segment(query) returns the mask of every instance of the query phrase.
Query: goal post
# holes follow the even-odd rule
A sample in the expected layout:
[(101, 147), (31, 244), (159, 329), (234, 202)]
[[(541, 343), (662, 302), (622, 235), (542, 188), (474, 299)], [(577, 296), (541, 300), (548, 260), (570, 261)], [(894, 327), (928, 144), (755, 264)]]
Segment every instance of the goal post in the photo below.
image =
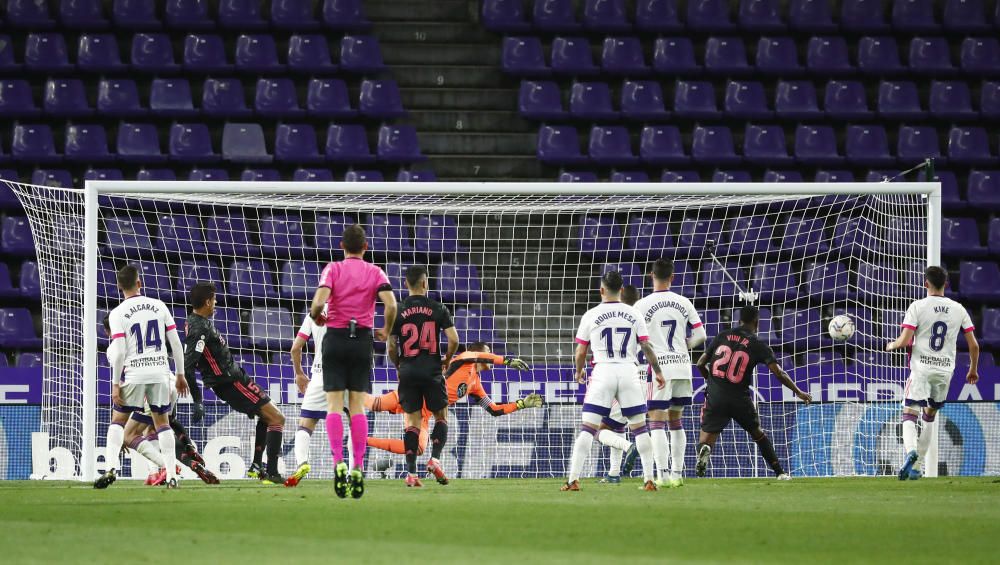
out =
[[(313, 290), (316, 266), (339, 257), (337, 226), (358, 221), (372, 237), (370, 259), (399, 280), (399, 269), (414, 263), (431, 266), (431, 290), (454, 313), (463, 341), (487, 341), (500, 353), (526, 357), (536, 369), (526, 374), (498, 367), (482, 377), (488, 393), (499, 404), (535, 391), (546, 397), (546, 407), (494, 418), (463, 400), (453, 408), (458, 424), (444, 464), (457, 477), (562, 476), (583, 395), (571, 380), (573, 331), (581, 313), (598, 301), (597, 278), (604, 268), (619, 268), (645, 294), (649, 261), (663, 255), (678, 265), (677, 291), (690, 296), (707, 324), (710, 338), (729, 322), (739, 301), (723, 270), (762, 293), (759, 305), (769, 315), (761, 330), (803, 389), (820, 392), (820, 405), (806, 409), (788, 398), (768, 375), (756, 375), (764, 425), (793, 472), (808, 475), (885, 474), (887, 455), (878, 438), (889, 429), (888, 413), (897, 413), (904, 375), (901, 357), (880, 353), (894, 316), (923, 291), (914, 282), (914, 265), (940, 263), (941, 204), (939, 183), (729, 183), (725, 184), (487, 183), (361, 183), (86, 181), (84, 191), (10, 184), (23, 203), (38, 245), (43, 301), (46, 393), (42, 425), (51, 443), (72, 452), (76, 464), (72, 476), (91, 481), (97, 472), (108, 412), (99, 313), (121, 300), (109, 283), (109, 271), (127, 262), (142, 263), (143, 286), (184, 316), (188, 278), (213, 272), (222, 304), (215, 323), (286, 415), (285, 468), (293, 467), (291, 446), (298, 403), (285, 355)], [(191, 432), (224, 477), (240, 475), (252, 433), (248, 419), (210, 402), (207, 422)], [(756, 476), (763, 468), (749, 439), (727, 429), (715, 462), (714, 476)], [(825, 338), (825, 318), (844, 311), (858, 317), (858, 335), (846, 345)], [(398, 415), (374, 413), (372, 434), (397, 438), (401, 429)], [(395, 374), (378, 350), (374, 394), (393, 388)], [(325, 434), (319, 425), (312, 441), (316, 460), (326, 460)], [(717, 240), (721, 270), (703, 255), (705, 240)], [(601, 473), (607, 460), (596, 447), (586, 471)], [(690, 438), (697, 428), (697, 407), (685, 411), (684, 426)], [(847, 432), (837, 426), (853, 416), (864, 422)], [(936, 463), (928, 456), (927, 476), (936, 475)], [(391, 470), (401, 468), (401, 457), (390, 456)], [(369, 447), (369, 462), (385, 456)], [(842, 447), (849, 432), (862, 438)], [(206, 446), (221, 436), (237, 439)], [(331, 470), (313, 465), (320, 477)]]

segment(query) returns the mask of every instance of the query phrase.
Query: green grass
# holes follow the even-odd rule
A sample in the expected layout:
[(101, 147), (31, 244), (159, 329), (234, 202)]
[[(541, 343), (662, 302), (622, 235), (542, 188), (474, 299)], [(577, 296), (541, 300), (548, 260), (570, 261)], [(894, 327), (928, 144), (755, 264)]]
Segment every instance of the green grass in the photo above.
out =
[(230, 481), (214, 488), (187, 480), (178, 492), (122, 481), (103, 492), (78, 483), (0, 482), (0, 561), (7, 563), (116, 562), (271, 563), (475, 563), (603, 563), (727, 562), (759, 563), (874, 562), (996, 562), (1000, 514), (1000, 480), (993, 478), (945, 478), (910, 481), (859, 479), (798, 479), (784, 484), (771, 480), (691, 480), (682, 488), (651, 493), (639, 492), (636, 479), (614, 487), (585, 479), (581, 493), (562, 493), (557, 480), (454, 481), (445, 488), (432, 483), (421, 490), (407, 490), (400, 481), (371, 481), (363, 500), (336, 499), (330, 481), (304, 481), (300, 488), (266, 487), (247, 481)]

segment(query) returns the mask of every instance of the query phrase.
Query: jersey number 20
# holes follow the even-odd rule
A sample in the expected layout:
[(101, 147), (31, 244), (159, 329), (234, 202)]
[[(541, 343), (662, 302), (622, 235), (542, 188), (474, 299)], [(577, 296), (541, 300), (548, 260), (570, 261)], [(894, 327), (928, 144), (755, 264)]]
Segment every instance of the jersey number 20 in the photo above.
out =
[(721, 345), (716, 350), (716, 355), (719, 355), (712, 365), (712, 375), (718, 378), (724, 378), (735, 384), (740, 383), (744, 378), (749, 362), (749, 355), (744, 351), (734, 351), (729, 347), (725, 345)]

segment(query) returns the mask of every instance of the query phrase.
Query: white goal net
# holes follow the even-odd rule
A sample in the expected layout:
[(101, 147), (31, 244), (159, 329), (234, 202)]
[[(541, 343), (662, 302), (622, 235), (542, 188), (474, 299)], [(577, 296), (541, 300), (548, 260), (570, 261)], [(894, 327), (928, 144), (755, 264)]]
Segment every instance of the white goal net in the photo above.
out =
[[(339, 238), (344, 225), (361, 224), (370, 238), (368, 259), (386, 269), (399, 298), (407, 265), (428, 265), (433, 296), (450, 308), (463, 343), (488, 342), (497, 353), (524, 358), (533, 368), (523, 373), (499, 366), (481, 374), (484, 387), (495, 403), (512, 402), (534, 391), (544, 397), (546, 406), (495, 417), (464, 398), (452, 407), (445, 471), (458, 478), (564, 476), (585, 390), (573, 382), (573, 336), (581, 314), (599, 301), (599, 276), (615, 268), (644, 295), (650, 291), (649, 263), (662, 256), (675, 262), (674, 290), (694, 300), (710, 339), (733, 322), (739, 292), (723, 271), (760, 295), (761, 332), (793, 379), (820, 402), (806, 408), (769, 375), (758, 371), (754, 390), (762, 420), (784, 464), (795, 476), (873, 475), (891, 473), (902, 457), (897, 430), (899, 402), (906, 377), (905, 354), (884, 354), (884, 343), (896, 336), (905, 305), (922, 295), (921, 272), (937, 248), (931, 184), (637, 185), (420, 184), (166, 183), (118, 183), (89, 184), (87, 191), (10, 184), (26, 209), (37, 246), (43, 293), (45, 383), (42, 424), (51, 446), (66, 449), (62, 472), (84, 477), (103, 466), (101, 448), (110, 413), (109, 378), (102, 352), (107, 343), (99, 326), (104, 313), (120, 301), (113, 272), (128, 262), (140, 266), (144, 292), (168, 303), (182, 328), (190, 286), (203, 279), (217, 284), (219, 303), (214, 320), (244, 368), (273, 398), (286, 416), (283, 469), (296, 467), (292, 447), (300, 401), (288, 352), (325, 262), (340, 259)], [(225, 478), (241, 478), (252, 454), (253, 422), (206, 394), (207, 419), (189, 428), (210, 465)], [(732, 423), (720, 440), (710, 473), (718, 477), (766, 476), (768, 470), (749, 438)], [(704, 382), (695, 375), (696, 402), (683, 415), (689, 448), (688, 472), (692, 471)], [(313, 476), (333, 476), (323, 425), (312, 436)], [(853, 317), (858, 331), (847, 343), (834, 343), (826, 334), (826, 321), (843, 312)], [(402, 438), (401, 415), (370, 412), (372, 436)], [(373, 391), (376, 395), (396, 387), (395, 372), (377, 345)], [(403, 457), (369, 448), (369, 473), (378, 459), (389, 458), (389, 477), (402, 470)], [(595, 446), (584, 475), (601, 475), (607, 471), (607, 451)], [(88, 363), (100, 363), (93, 385), (88, 384)], [(190, 407), (180, 404), (179, 420), (189, 423)], [(88, 210), (96, 226), (89, 239), (85, 229)], [(705, 252), (712, 242), (722, 268)], [(88, 260), (95, 276), (87, 282)]]

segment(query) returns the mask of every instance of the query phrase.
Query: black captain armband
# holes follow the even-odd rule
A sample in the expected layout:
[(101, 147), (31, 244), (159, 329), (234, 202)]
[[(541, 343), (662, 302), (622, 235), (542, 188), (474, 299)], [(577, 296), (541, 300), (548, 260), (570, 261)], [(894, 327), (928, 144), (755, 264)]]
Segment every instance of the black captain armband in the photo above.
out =
[(377, 288), (377, 293), (380, 293), (384, 291), (390, 291), (390, 293), (393, 289), (391, 284), (387, 283), (384, 283)]

